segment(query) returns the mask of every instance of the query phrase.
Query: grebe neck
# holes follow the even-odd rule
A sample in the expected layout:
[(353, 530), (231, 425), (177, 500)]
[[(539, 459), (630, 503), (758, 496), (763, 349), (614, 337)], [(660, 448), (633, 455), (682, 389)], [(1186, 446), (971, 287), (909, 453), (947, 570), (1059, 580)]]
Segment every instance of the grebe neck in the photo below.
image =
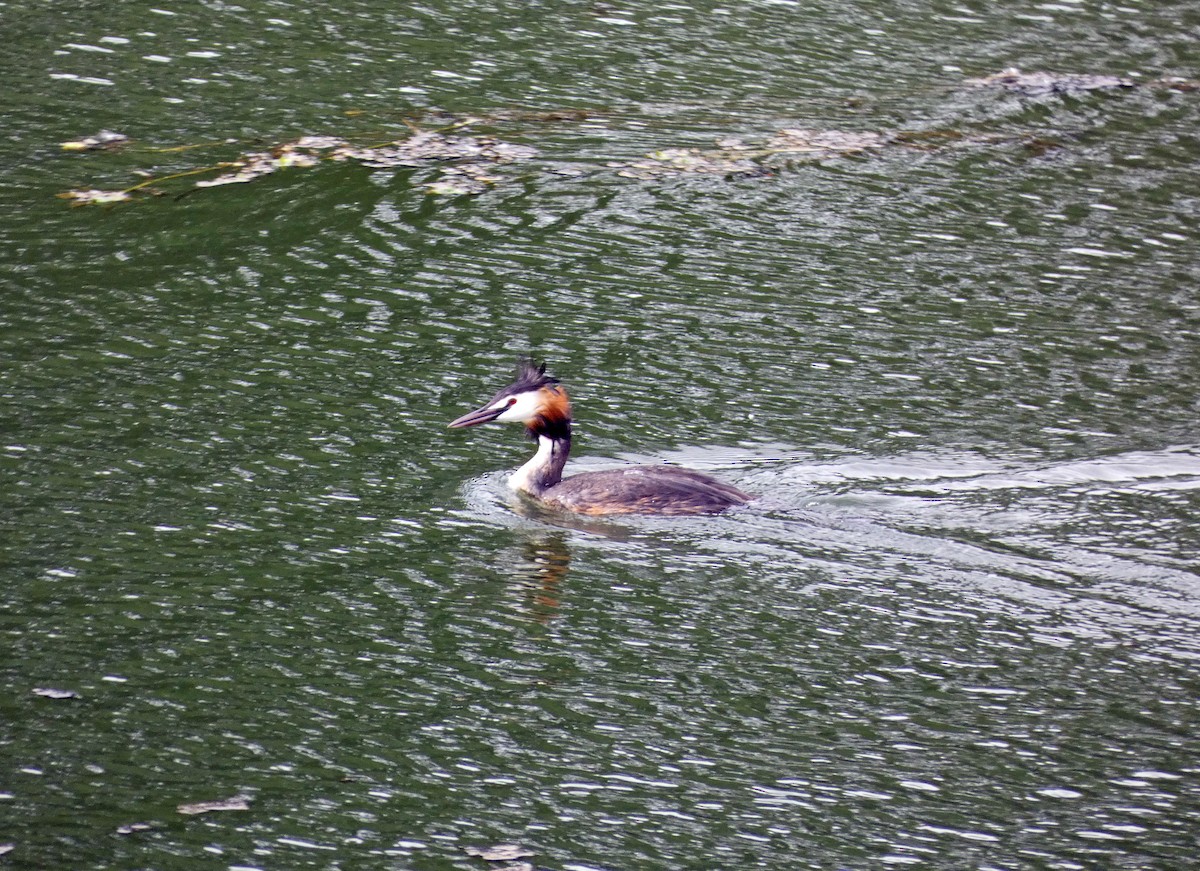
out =
[(529, 435), (537, 439), (538, 446), (535, 455), (510, 476), (508, 484), (511, 489), (537, 497), (561, 481), (563, 469), (567, 461), (571, 446), (570, 423), (548, 427), (529, 427)]

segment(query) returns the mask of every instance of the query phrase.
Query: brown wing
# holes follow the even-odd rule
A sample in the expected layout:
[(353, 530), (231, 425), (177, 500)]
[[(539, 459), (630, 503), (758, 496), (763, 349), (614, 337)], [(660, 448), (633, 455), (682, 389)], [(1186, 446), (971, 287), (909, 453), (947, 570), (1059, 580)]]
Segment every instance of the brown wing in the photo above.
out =
[(610, 514), (640, 514), (685, 515), (715, 513), (749, 501), (751, 497), (736, 488), (700, 473), (671, 466), (638, 466), (622, 469), (580, 474), (563, 480), (542, 496), (548, 504), (575, 512), (595, 515)]

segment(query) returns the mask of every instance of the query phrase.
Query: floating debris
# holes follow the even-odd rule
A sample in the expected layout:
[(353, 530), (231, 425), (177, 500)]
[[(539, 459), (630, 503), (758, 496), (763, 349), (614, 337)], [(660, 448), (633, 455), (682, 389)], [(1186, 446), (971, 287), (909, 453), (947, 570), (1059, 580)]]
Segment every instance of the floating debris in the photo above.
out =
[(79, 140), (60, 143), (61, 149), (69, 151), (86, 151), (119, 148), (130, 141), (128, 136), (120, 133), (108, 130), (102, 130), (96, 134)]
[(530, 159), (537, 156), (538, 150), (530, 146), (519, 145), (496, 140), (484, 140), (484, 149), (481, 156), (487, 160), (499, 163), (508, 163)]
[(1184, 92), (1194, 92), (1200, 89), (1200, 81), (1186, 79), (1178, 77), (1164, 77), (1148, 83), (1149, 87), (1157, 87)]
[(564, 122), (579, 122), (589, 119), (593, 113), (588, 110), (578, 109), (561, 109), (547, 111), (525, 110), (502, 110), (487, 114), (482, 120), (496, 122), (543, 122), (547, 123)]
[(127, 201), (133, 199), (127, 191), (108, 191), (92, 189), (93, 190), (71, 190), (56, 195), (60, 198), (71, 200), (71, 206), (96, 205), (110, 205), (115, 203)]
[(131, 824), (119, 826), (116, 830), (117, 834), (127, 835), (145, 831), (153, 830), (154, 826), (147, 823), (133, 823)]
[(310, 167), (317, 164), (321, 156), (334, 161), (355, 161), (370, 168), (415, 168), (441, 163), (458, 163), (442, 170), (443, 179), (426, 184), (426, 189), (439, 194), (479, 194), (501, 179), (484, 174), (483, 166), (509, 163), (530, 158), (538, 154), (535, 148), (504, 142), (490, 137), (452, 136), (434, 132), (419, 131), (407, 139), (376, 146), (357, 146), (339, 137), (307, 136), (279, 146), (269, 152), (256, 152), (224, 165), (237, 171), (195, 183), (200, 188), (253, 181), (283, 168)]
[(469, 846), (464, 849), (467, 855), (480, 858), (490, 862), (515, 860), (536, 855), (534, 851), (528, 850), (516, 844), (498, 844), (486, 847)]
[[(173, 182), (188, 176), (203, 176), (190, 191), (252, 182), (285, 169), (310, 168), (325, 162), (354, 162), (373, 170), (430, 169), (412, 180), (432, 196), (472, 196), (484, 193), (505, 180), (495, 168), (539, 157), (538, 149), (488, 136), (465, 134), (468, 127), (509, 122), (572, 122), (590, 117), (586, 110), (564, 109), (543, 111), (501, 110), (474, 116), (456, 115), (430, 107), (415, 120), (404, 120), (411, 133), (403, 138), (364, 145), (339, 136), (308, 135), (261, 150), (249, 151), (212, 165), (155, 176), (143, 170), (134, 171), (142, 180), (122, 190), (77, 189), (58, 194), (73, 206), (118, 204), (146, 195), (165, 195)], [(721, 139), (710, 149), (671, 147), (652, 152), (637, 160), (605, 164), (620, 177), (649, 180), (691, 175), (718, 176), (728, 179), (769, 177), (796, 164), (865, 155), (898, 146), (929, 150), (956, 143), (990, 144), (1019, 141), (1035, 156), (1061, 149), (1063, 143), (1030, 135), (1023, 137), (974, 134), (957, 130), (882, 132), (805, 129), (783, 128), (754, 143), (733, 137)], [(1107, 75), (1027, 73), (1013, 67), (992, 75), (966, 81), (969, 86), (998, 88), (1026, 95), (1057, 94), (1140, 87), (1190, 91), (1200, 90), (1200, 81), (1169, 77), (1143, 82)], [(129, 140), (122, 134), (105, 130), (91, 137), (61, 145), (68, 150), (88, 150), (115, 147)], [(542, 165), (542, 173), (578, 178), (590, 171), (591, 167)], [(219, 142), (158, 149), (154, 152), (177, 152), (235, 144), (230, 139)], [(435, 130), (418, 128), (417, 122), (427, 126), (435, 122), (442, 126)]]
[(822, 131), (796, 128), (787, 128), (778, 131), (760, 145), (748, 144), (738, 138), (719, 140), (717, 149), (709, 150), (675, 148), (651, 152), (643, 160), (628, 164), (613, 163), (619, 176), (644, 179), (686, 174), (719, 174), (728, 177), (760, 177), (773, 175), (768, 165), (772, 158), (819, 160), (847, 156), (880, 149), (896, 141), (895, 137), (873, 132)]
[(229, 184), (250, 182), (283, 168), (310, 167), (316, 165), (317, 158), (293, 144), (287, 144), (268, 152), (248, 153), (238, 160), (225, 163), (221, 166), (235, 168), (236, 172), (223, 174), (212, 179), (201, 180), (195, 183), (196, 188), (212, 187)]
[(57, 700), (72, 699), (80, 698), (79, 694), (73, 691), (54, 688), (33, 688), (32, 693), (41, 697)]
[(322, 160), (357, 162), (369, 168), (416, 168), (439, 165), (440, 178), (424, 185), (431, 193), (445, 195), (480, 194), (501, 181), (500, 177), (489, 174), (485, 168), (529, 159), (539, 154), (533, 147), (506, 142), (492, 137), (454, 135), (438, 132), (418, 131), (407, 138), (377, 145), (361, 146), (337, 136), (307, 135), (267, 150), (251, 151), (212, 166), (176, 173), (158, 178), (139, 172), (145, 180), (122, 191), (74, 190), (58, 195), (77, 205), (105, 205), (132, 200), (134, 192), (161, 193), (163, 183), (189, 175), (220, 173), (195, 182), (194, 190), (252, 182), (282, 170), (317, 166)]
[(313, 135), (301, 137), (293, 143), (294, 148), (317, 150), (322, 150), (339, 147), (347, 144), (346, 140), (338, 137)]
[(1110, 89), (1125, 89), (1137, 87), (1135, 81), (1114, 76), (1079, 74), (1056, 74), (1045, 72), (1022, 73), (1019, 69), (1012, 67), (990, 76), (967, 80), (967, 84), (976, 87), (998, 87), (1032, 96)]
[(250, 809), (248, 796), (236, 795), (226, 800), (203, 802), (179, 805), (177, 809), (178, 813), (186, 815), (196, 815), (210, 812), (229, 811), (245, 811)]
[(451, 196), (462, 195), (476, 195), (482, 193), (501, 180), (498, 176), (487, 175), (485, 167), (477, 164), (464, 164), (464, 165), (448, 167), (441, 170), (441, 177), (437, 180), (424, 185), (427, 191), (433, 195)]
[[(935, 129), (931, 130), (904, 131), (894, 134), (889, 141), (905, 145), (934, 147), (944, 144), (961, 142), (969, 138), (963, 131), (951, 129)], [(974, 141), (978, 141), (979, 137), (970, 137)]]
[(702, 151), (698, 149), (672, 148), (651, 152), (645, 159), (632, 163), (610, 163), (609, 166), (618, 168), (617, 175), (630, 178), (648, 179), (687, 174), (714, 174), (729, 177), (750, 177), (768, 175), (768, 171), (759, 164), (738, 154), (736, 148), (722, 151)]
[(330, 157), (335, 160), (355, 160), (374, 168), (405, 167), (418, 167), (436, 163), (454, 161), (472, 161), (492, 163), (508, 163), (537, 156), (536, 149), (504, 142), (489, 137), (451, 136), (430, 132), (419, 132), (409, 139), (374, 147), (357, 147), (344, 143), (333, 151)]
[(1041, 71), (1026, 74), (1014, 67), (989, 76), (967, 80), (967, 84), (974, 87), (996, 87), (1030, 96), (1042, 96), (1050, 94), (1065, 94), (1098, 90), (1125, 90), (1137, 88), (1160, 89), (1190, 92), (1200, 90), (1200, 81), (1178, 77), (1163, 77), (1142, 82), (1116, 76), (1084, 74), (1058, 74)]
[(1065, 147), (1060, 141), (1043, 137), (1030, 136), (1022, 140), (1022, 145), (1028, 153), (1036, 157), (1040, 157), (1060, 151)]
[(779, 131), (764, 143), (763, 149), (772, 154), (801, 154), (816, 159), (857, 154), (883, 148), (894, 141), (893, 137), (870, 131), (861, 132), (828, 130), (812, 130), (796, 128), (787, 128)]

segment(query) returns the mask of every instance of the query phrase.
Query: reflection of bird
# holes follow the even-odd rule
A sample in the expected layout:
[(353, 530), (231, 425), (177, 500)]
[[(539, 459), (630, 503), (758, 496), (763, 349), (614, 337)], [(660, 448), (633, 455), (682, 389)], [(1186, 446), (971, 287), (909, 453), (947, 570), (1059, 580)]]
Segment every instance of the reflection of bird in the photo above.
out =
[(635, 466), (613, 470), (582, 473), (565, 479), (561, 476), (571, 448), (571, 411), (567, 394), (557, 379), (545, 374), (545, 365), (536, 368), (531, 361), (520, 362), (516, 381), (498, 392), (486, 405), (451, 422), (450, 428), (463, 428), (493, 421), (525, 423), (528, 435), (538, 443), (537, 453), (510, 477), (508, 486), (550, 508), (592, 515), (619, 514), (685, 515), (715, 513), (751, 500), (750, 495), (701, 473), (670, 466)]
[(516, 588), (525, 595), (529, 608), (529, 616), (540, 623), (545, 623), (558, 615), (561, 605), (562, 586), (570, 568), (571, 554), (564, 540), (563, 533), (556, 531), (550, 534), (539, 534), (527, 541), (524, 546), (525, 563), (521, 573), (523, 582)]

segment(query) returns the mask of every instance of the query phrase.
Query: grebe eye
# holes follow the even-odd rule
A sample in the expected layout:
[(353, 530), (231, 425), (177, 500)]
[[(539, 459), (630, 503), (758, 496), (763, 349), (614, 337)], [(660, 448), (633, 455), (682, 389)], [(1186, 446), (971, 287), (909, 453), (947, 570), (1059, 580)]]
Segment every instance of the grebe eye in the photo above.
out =
[(517, 401), (515, 397), (511, 397), (508, 399), (507, 406), (511, 407), (516, 404)]

